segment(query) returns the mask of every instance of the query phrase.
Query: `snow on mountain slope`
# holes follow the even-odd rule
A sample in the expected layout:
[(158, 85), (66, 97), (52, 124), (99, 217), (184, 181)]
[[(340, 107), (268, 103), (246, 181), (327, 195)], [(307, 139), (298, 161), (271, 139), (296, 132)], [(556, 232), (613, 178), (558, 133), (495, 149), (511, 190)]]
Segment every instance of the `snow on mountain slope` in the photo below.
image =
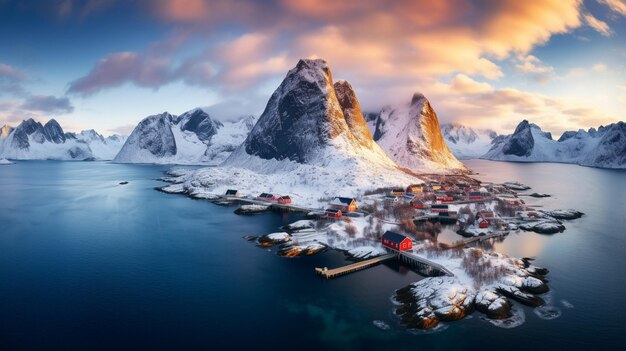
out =
[(543, 132), (539, 126), (524, 120), (517, 127), (514, 133), (510, 135), (497, 137), (494, 141), (492, 147), (482, 158), (494, 160), (524, 162), (550, 162), (571, 163), (604, 168), (626, 168), (626, 124), (622, 122), (609, 125), (605, 127), (600, 127), (597, 131), (593, 128), (588, 131), (581, 130), (565, 132), (558, 141), (553, 140), (550, 133)]
[(249, 194), (265, 191), (280, 194), (290, 194), (298, 204), (318, 207), (319, 198), (341, 195), (354, 196), (371, 188), (405, 185), (422, 182), (414, 176), (400, 169), (372, 139), (355, 93), (349, 83), (342, 81), (333, 84), (331, 71), (324, 60), (302, 60), (290, 71), (271, 97), (263, 113), (246, 139), (221, 166), (186, 172), (180, 190), (188, 193), (199, 194), (220, 194), (230, 187)]
[(101, 160), (113, 160), (122, 147), (126, 139), (125, 136), (115, 134), (105, 138), (94, 130), (91, 129), (82, 131), (76, 134), (72, 133), (66, 133), (66, 136), (72, 136), (76, 138), (76, 140), (81, 141), (88, 144), (95, 158)]
[[(242, 145), (225, 161), (228, 166), (248, 166), (249, 155), (264, 159), (289, 160), (298, 163), (324, 166), (333, 163), (352, 163), (368, 167), (381, 166), (391, 170), (397, 169), (395, 163), (372, 141), (355, 94), (348, 82), (342, 81), (333, 84), (331, 71), (324, 60), (300, 60), (295, 68), (290, 71), (271, 97), (262, 115)], [(335, 86), (340, 90), (341, 102), (337, 96)]]
[(254, 124), (254, 117), (250, 116), (229, 122), (221, 122), (213, 119), (203, 110), (196, 108), (176, 117), (166, 112), (160, 114), (147, 117), (138, 124), (126, 141), (113, 161), (121, 163), (151, 163), (174, 164), (218, 164), (227, 158), (230, 154), (245, 138)]
[(421, 94), (414, 94), (410, 105), (383, 108), (377, 119), (374, 140), (397, 164), (416, 172), (430, 172), (437, 173), (455, 171), (466, 171), (465, 166), (454, 157), (442, 137), (437, 116), (427, 99)]
[(13, 128), (7, 126), (3, 127), (0, 139), (0, 158), (25, 160), (31, 159), (83, 160), (95, 158), (88, 144), (68, 136), (63, 130), (56, 120), (51, 119), (44, 125), (31, 119), (20, 122), (17, 127)]
[(441, 133), (449, 148), (457, 159), (465, 159), (478, 158), (486, 153), (491, 147), (492, 141), (497, 137), (497, 133), (494, 131), (486, 129), (476, 129), (458, 124), (441, 124)]

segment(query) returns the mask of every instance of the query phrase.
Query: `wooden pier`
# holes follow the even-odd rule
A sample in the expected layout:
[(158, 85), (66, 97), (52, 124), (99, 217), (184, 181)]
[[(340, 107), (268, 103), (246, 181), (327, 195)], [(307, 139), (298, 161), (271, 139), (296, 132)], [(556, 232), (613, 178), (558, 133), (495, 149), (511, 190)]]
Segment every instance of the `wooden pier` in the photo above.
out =
[(382, 262), (395, 258), (399, 259), (402, 262), (419, 268), (423, 271), (429, 273), (437, 273), (449, 276), (454, 276), (454, 273), (444, 266), (442, 265), (408, 251), (397, 251), (393, 250), (391, 253), (337, 268), (332, 269), (322, 268), (315, 268), (316, 273), (328, 279), (333, 278), (361, 270), (365, 269)]
[(385, 261), (396, 257), (395, 253), (388, 254), (365, 260), (341, 267), (332, 269), (322, 268), (315, 268), (315, 272), (320, 275), (328, 279), (336, 277), (358, 271), (372, 266)]

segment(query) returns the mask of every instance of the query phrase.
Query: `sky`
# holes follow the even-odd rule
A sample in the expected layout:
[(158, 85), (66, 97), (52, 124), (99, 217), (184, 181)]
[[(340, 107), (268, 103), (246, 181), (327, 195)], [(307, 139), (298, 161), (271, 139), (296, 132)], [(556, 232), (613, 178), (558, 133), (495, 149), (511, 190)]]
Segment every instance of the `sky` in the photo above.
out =
[(224, 121), (246, 115), (260, 115), (273, 91), (300, 58), (324, 58), (329, 64), (334, 80), (345, 79), (352, 83), (364, 111), (375, 112), (390, 104), (408, 104), (414, 92), (422, 92), (431, 102), (442, 123), (452, 122), (509, 133), (525, 118), (558, 136), (564, 131), (604, 125), (626, 119), (626, 0), (442, 0), (438, 1), (306, 0), (245, 1), (237, 0), (70, 0), (22, 1), (0, 0), (0, 124), (16, 125), (28, 117), (41, 121), (56, 118), (67, 131), (93, 128), (106, 135), (114, 133), (128, 134), (143, 117), (167, 111), (176, 115), (200, 106), (216, 118)]

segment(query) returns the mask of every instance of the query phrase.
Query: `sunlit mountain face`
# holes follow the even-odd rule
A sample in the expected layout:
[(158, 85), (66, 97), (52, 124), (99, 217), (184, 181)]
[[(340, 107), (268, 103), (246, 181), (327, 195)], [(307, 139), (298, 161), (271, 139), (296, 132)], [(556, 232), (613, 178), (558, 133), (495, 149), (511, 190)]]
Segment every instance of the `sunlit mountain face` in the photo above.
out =
[(482, 2), (466, 0), (426, 1), (317, 1), (279, 0), (275, 1), (169, 0), (143, 1), (90, 0), (20, 1), (0, 0), (1, 47), (12, 49), (0, 51), (0, 125), (16, 126), (28, 117), (43, 123), (53, 117), (70, 132), (93, 128), (106, 136), (114, 133), (128, 135), (143, 117), (165, 112), (177, 115), (200, 106), (218, 120), (233, 120), (245, 115), (260, 115), (274, 89), (300, 58), (324, 58), (333, 68), (335, 81), (347, 79), (358, 93), (363, 111), (379, 111), (386, 105), (398, 104), (417, 91), (429, 97), (442, 123), (458, 123), (474, 128), (490, 129), (500, 134), (510, 134), (524, 118), (552, 132), (556, 139), (565, 131), (610, 124), (625, 119), (626, 103), (626, 23), (626, 2), (622, 0), (567, 0)]

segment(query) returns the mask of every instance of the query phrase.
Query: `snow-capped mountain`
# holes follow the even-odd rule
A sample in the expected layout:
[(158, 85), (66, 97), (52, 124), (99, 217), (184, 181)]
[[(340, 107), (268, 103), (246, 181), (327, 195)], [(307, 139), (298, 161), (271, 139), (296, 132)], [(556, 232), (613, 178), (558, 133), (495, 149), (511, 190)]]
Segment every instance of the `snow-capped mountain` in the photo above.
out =
[(437, 116), (429, 102), (422, 94), (415, 93), (410, 104), (401, 106), (383, 108), (377, 118), (374, 139), (381, 147), (399, 166), (404, 167), (416, 172), (465, 171), (465, 166), (455, 158), (442, 137)]
[(449, 148), (457, 159), (465, 159), (478, 158), (486, 153), (491, 148), (493, 140), (498, 136), (495, 131), (487, 129), (477, 129), (454, 123), (441, 124), (441, 133)]
[(572, 163), (589, 166), (605, 168), (626, 168), (626, 126), (625, 122), (620, 122), (601, 127), (597, 129), (592, 128), (587, 131), (582, 130), (565, 132), (559, 140), (553, 140), (550, 132), (543, 132), (539, 126), (524, 120), (517, 127), (514, 133), (506, 136), (500, 136), (494, 139), (492, 148), (481, 158), (495, 160), (525, 162), (553, 162)]
[(252, 115), (230, 122), (221, 122), (213, 119), (202, 109), (196, 108), (176, 117), (166, 112), (160, 114), (147, 117), (140, 122), (128, 138), (113, 161), (122, 163), (218, 164), (225, 160), (236, 147), (240, 145), (254, 125), (255, 119)]
[(17, 127), (13, 128), (5, 125), (0, 131), (0, 158), (24, 160), (29, 159), (85, 160), (95, 159), (110, 160), (120, 148), (123, 142), (123, 137), (117, 136), (112, 136), (105, 139), (99, 134), (92, 130), (79, 133), (65, 133), (57, 121), (51, 118), (45, 125), (31, 119), (20, 122)]
[(196, 197), (220, 195), (227, 189), (237, 189), (246, 194), (253, 194), (263, 191), (278, 194), (288, 194), (299, 204), (318, 207), (321, 198), (340, 195), (354, 196), (370, 189), (420, 183), (420, 179), (401, 168), (373, 141), (356, 95), (350, 84), (344, 81), (333, 82), (331, 71), (324, 60), (303, 59), (299, 61), (295, 68), (291, 69), (269, 100), (265, 109), (252, 130), (245, 140), (224, 163), (217, 167), (206, 167), (198, 170), (182, 171), (181, 182), (166, 191), (193, 193)]
[(117, 154), (121, 149), (126, 140), (127, 137), (116, 134), (106, 137), (106, 138), (92, 129), (88, 130), (84, 130), (79, 133), (66, 133), (66, 136), (76, 138), (76, 140), (81, 141), (89, 145), (95, 158), (103, 160), (113, 160)]
[[(342, 166), (367, 167), (380, 166), (395, 169), (396, 165), (372, 140), (355, 93), (348, 82), (342, 81), (333, 84), (332, 74), (325, 60), (307, 60), (302, 60), (290, 71), (271, 97), (262, 115), (244, 142), (226, 161), (226, 165), (247, 167), (251, 166), (251, 157), (263, 160), (285, 160), (302, 164), (321, 165), (342, 164)], [(268, 163), (259, 167), (268, 167)]]

